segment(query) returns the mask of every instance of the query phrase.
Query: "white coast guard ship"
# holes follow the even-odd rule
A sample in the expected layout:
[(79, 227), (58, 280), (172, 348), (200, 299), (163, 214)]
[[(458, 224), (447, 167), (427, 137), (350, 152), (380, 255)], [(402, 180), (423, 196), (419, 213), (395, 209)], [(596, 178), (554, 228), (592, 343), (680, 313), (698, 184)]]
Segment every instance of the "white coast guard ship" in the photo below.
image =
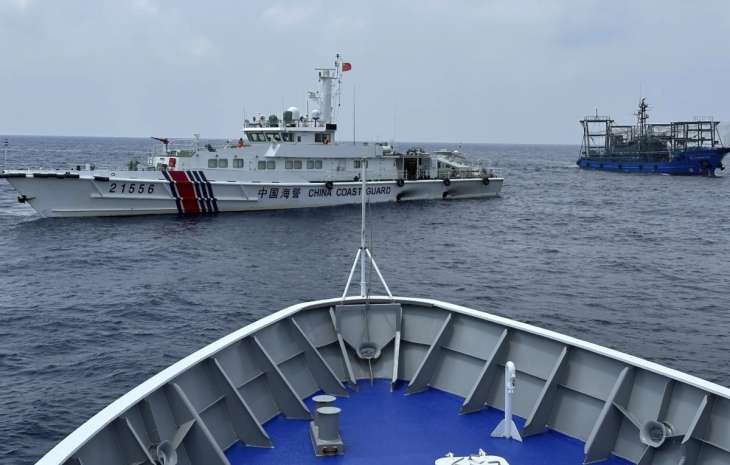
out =
[(258, 116), (244, 122), (243, 135), (238, 141), (217, 147), (196, 140), (184, 147), (177, 142), (160, 137), (160, 153), (150, 157), (146, 166), (132, 164), (125, 170), (95, 169), (91, 166), (57, 170), (4, 170), (0, 176), (5, 177), (19, 193), (18, 200), (29, 204), (43, 216), (99, 216), (179, 213), (189, 214), (328, 206), (357, 203), (360, 195), (359, 175), (363, 163), (367, 169), (367, 194), (370, 202), (491, 197), (499, 194), (504, 180), (491, 170), (448, 152), (430, 153), (414, 149), (402, 154), (396, 152), (386, 144), (342, 142), (336, 141), (335, 102), (339, 97), (342, 73), (351, 69), (350, 63), (343, 63), (338, 54), (333, 68), (317, 68), (321, 90), (308, 93), (315, 105), (311, 113), (302, 115), (297, 108), (291, 107), (281, 115)]

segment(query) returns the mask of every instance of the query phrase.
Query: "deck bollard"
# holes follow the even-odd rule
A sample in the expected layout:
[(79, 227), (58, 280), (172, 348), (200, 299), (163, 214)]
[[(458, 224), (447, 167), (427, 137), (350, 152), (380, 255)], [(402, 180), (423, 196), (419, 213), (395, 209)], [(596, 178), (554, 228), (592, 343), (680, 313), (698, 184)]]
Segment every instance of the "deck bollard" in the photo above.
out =
[[(315, 403), (323, 402), (325, 405), (317, 408), (314, 420), (310, 424), (310, 434), (316, 456), (340, 455), (344, 454), (345, 446), (339, 431), (339, 418), (341, 409), (332, 405), (334, 398), (333, 396), (316, 396), (325, 398), (315, 399)], [(331, 399), (326, 398), (331, 397)]]
[(319, 408), (323, 407), (332, 406), (336, 399), (336, 397), (331, 395), (324, 394), (320, 394), (313, 397), (315, 411), (315, 415)]

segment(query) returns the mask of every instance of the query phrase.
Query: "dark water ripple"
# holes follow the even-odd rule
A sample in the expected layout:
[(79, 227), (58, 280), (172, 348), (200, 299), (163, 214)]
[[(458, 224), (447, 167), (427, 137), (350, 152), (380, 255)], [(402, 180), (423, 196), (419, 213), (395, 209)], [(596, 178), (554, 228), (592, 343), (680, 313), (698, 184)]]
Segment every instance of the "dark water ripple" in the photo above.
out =
[[(156, 372), (207, 343), (276, 310), (301, 301), (335, 296), (340, 293), (358, 241), (359, 215), (357, 208), (222, 215), (216, 217), (43, 220), (17, 201), (9, 184), (0, 181), (0, 386), (0, 463), (29, 464), (99, 409)], [(730, 180), (623, 175), (576, 170), (574, 146), (465, 145), (465, 152), (493, 161), (507, 176), (502, 198), (488, 201), (426, 202), (371, 207), (373, 249), (392, 289), (398, 294), (431, 297), (492, 312), (610, 346), (730, 386), (728, 335), (730, 204)], [(51, 138), (10, 137), (9, 165), (70, 166), (89, 161), (99, 166), (123, 166), (130, 157), (145, 159), (149, 144), (142, 139)]]

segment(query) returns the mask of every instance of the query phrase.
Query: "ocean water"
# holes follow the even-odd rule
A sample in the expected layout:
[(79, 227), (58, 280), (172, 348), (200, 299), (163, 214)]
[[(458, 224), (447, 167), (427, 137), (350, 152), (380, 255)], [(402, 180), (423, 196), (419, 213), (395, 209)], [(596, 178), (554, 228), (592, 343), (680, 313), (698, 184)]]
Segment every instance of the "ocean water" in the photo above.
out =
[[(171, 216), (105, 219), (43, 219), (15, 200), (16, 194), (6, 182), (0, 183), (0, 464), (31, 464), (54, 444), (114, 399), (166, 366), (206, 344), (269, 313), (301, 301), (340, 295), (359, 240), (359, 209), (354, 207), (183, 217)], [(730, 386), (729, 316), (730, 288), (730, 178), (682, 178), (590, 172), (576, 169), (577, 146), (463, 145), (463, 150), (472, 157), (490, 161), (507, 178), (500, 199), (405, 203), (370, 206), (371, 247), (392, 290), (398, 295), (431, 297), (510, 317), (615, 348)], [(98, 166), (125, 166), (130, 157), (145, 158), (150, 145), (147, 139), (10, 137), (7, 166), (69, 166), (91, 161)], [(420, 144), (428, 149), (455, 146)]]

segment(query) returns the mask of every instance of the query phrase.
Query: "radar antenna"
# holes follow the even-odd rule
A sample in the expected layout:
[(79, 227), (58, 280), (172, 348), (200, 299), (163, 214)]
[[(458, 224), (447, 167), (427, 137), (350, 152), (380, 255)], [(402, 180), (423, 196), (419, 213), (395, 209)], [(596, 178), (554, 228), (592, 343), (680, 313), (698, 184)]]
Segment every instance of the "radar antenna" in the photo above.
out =
[(642, 137), (646, 135), (646, 122), (649, 118), (648, 111), (649, 107), (645, 100), (647, 99), (642, 97), (639, 104), (639, 108), (637, 114), (636, 112), (638, 127), (639, 125), (639, 136)]

